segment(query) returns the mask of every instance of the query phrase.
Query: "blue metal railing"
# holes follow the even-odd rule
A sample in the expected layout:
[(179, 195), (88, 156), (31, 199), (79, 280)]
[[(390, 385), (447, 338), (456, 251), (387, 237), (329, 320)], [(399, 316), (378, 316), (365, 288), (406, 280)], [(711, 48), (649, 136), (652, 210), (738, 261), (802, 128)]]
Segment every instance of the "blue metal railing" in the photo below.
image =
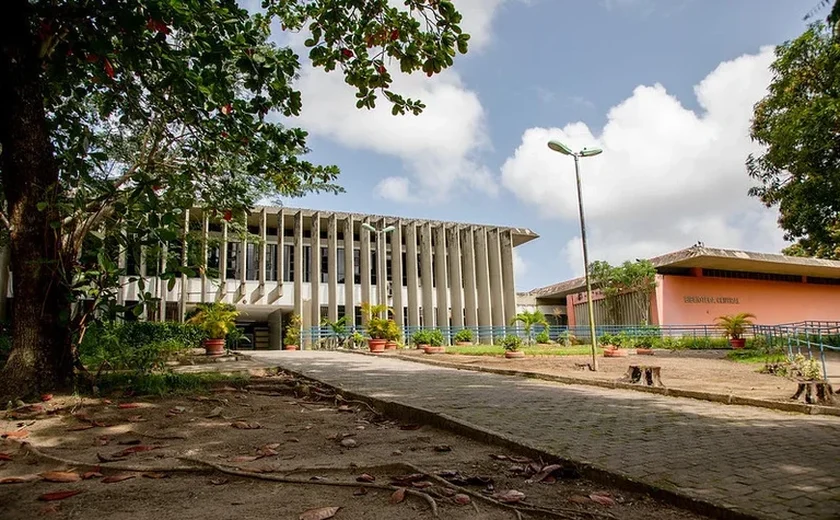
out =
[(792, 323), (768, 326), (758, 325), (754, 326), (755, 334), (764, 337), (768, 345), (786, 349), (788, 358), (792, 358), (799, 353), (811, 360), (818, 354), (824, 381), (829, 379), (826, 352), (840, 352), (840, 322), (832, 321), (802, 321)]

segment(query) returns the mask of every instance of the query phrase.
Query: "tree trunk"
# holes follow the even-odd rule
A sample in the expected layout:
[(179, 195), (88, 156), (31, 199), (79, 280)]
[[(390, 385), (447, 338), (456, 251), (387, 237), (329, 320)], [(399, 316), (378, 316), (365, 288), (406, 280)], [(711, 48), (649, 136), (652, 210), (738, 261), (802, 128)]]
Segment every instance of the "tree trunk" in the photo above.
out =
[[(0, 130), (2, 185), (7, 204), (10, 236), (13, 294), (12, 352), (6, 365), (0, 372), (0, 395), (22, 397), (53, 390), (68, 389), (72, 383), (73, 365), (69, 328), (69, 301), (60, 254), (60, 233), (50, 225), (59, 220), (56, 204), (59, 187), (59, 175), (45, 115), (40, 73), (41, 62), (38, 53), (40, 43), (31, 33), (30, 7), (28, 0), (12, 0), (7, 2), (0, 23), (0, 108)], [(43, 201), (47, 207), (38, 208)]]

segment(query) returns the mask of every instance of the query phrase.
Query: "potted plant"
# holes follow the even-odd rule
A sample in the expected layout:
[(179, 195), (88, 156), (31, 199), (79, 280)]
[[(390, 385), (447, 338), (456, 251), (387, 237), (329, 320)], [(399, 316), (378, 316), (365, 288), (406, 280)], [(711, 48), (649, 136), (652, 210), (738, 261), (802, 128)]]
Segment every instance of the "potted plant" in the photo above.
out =
[(381, 316), (389, 311), (387, 306), (381, 304), (375, 305), (366, 302), (362, 304), (362, 311), (366, 321), (365, 329), (369, 338), (368, 341), (369, 350), (374, 353), (379, 353), (384, 352), (389, 330), (389, 320)]
[(366, 341), (365, 336), (361, 333), (357, 331), (354, 331), (350, 338), (352, 342), (354, 348), (358, 348), (362, 346)]
[(188, 323), (199, 326), (208, 336), (203, 340), (205, 351), (208, 356), (219, 356), (225, 354), (225, 341), (228, 334), (235, 326), (235, 321), (239, 314), (233, 305), (224, 303), (199, 304), (197, 311), (188, 321)]
[(543, 311), (535, 310), (537, 311), (524, 311), (517, 314), (512, 320), (511, 325), (515, 325), (518, 322), (522, 322), (528, 344), (532, 344), (532, 330), (535, 325), (541, 325), (547, 329), (549, 325)]
[(454, 336), (454, 341), (456, 345), (461, 346), (467, 346), (472, 344), (473, 340), (473, 333), (471, 329), (460, 329)]
[(721, 316), (716, 319), (716, 323), (725, 333), (729, 337), (729, 341), (731, 348), (740, 349), (745, 347), (746, 340), (743, 336), (747, 329), (753, 325), (753, 319), (755, 319), (755, 315), (748, 313), (741, 313), (737, 314)]
[(635, 343), (637, 355), (654, 355), (653, 347), (653, 337), (646, 335), (644, 335), (637, 338)]
[(604, 357), (626, 357), (628, 354), (628, 349), (633, 348), (636, 344), (636, 339), (628, 335), (626, 331), (622, 331), (621, 333), (612, 336), (611, 340), (613, 344), (612, 348), (604, 347)]
[(507, 335), (501, 339), (501, 344), (505, 350), (505, 358), (512, 359), (524, 358), (525, 356), (524, 352), (520, 350), (522, 344), (522, 340), (519, 336), (513, 335)]
[(298, 350), (299, 346), (300, 338), (301, 317), (297, 313), (292, 313), (290, 316), (289, 323), (286, 328), (285, 335), (283, 340), (284, 346), (284, 350), (289, 350), (291, 351)]
[(444, 335), (440, 329), (434, 329), (428, 332), (428, 337), (429, 345), (423, 347), (426, 354), (430, 354), (445, 353), (445, 346), (443, 346), (444, 340)]
[(396, 350), (398, 347), (398, 342), (401, 336), (401, 332), (400, 328), (395, 321), (391, 320), (387, 320), (386, 331), (386, 339), (385, 350)]
[(426, 347), (430, 346), (429, 331), (424, 329), (422, 329), (417, 331), (412, 334), (411, 339), (417, 349), (423, 349)]

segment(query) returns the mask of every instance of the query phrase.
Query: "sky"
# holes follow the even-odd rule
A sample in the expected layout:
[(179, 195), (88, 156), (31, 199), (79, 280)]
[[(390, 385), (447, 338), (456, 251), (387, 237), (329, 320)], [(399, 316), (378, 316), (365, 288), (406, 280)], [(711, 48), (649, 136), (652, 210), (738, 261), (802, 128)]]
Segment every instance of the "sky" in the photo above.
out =
[(743, 166), (748, 155), (761, 150), (748, 136), (753, 105), (767, 93), (774, 46), (799, 35), (807, 27), (802, 18), (817, 0), (453, 0), (464, 16), (463, 26), (472, 36), (470, 53), (457, 57), (455, 67), (432, 79), (419, 74), (397, 78), (394, 90), (421, 99), (428, 107), (421, 116), (392, 116), (384, 99), (374, 111), (356, 109), (352, 92), (339, 73), (328, 74), (304, 65), (298, 85), (303, 95), (303, 114), (291, 121), (310, 132), (311, 162), (339, 165), (344, 195), (321, 194), (283, 201), (290, 206), (531, 228), (541, 237), (515, 249), (516, 286), (522, 291), (555, 283), (583, 273), (573, 159), (548, 150), (546, 140), (559, 139), (573, 148), (601, 147), (603, 155), (580, 160), (590, 259), (615, 263), (663, 254), (702, 242), (707, 246), (777, 253), (786, 244), (776, 224), (777, 213), (746, 194), (752, 183)]

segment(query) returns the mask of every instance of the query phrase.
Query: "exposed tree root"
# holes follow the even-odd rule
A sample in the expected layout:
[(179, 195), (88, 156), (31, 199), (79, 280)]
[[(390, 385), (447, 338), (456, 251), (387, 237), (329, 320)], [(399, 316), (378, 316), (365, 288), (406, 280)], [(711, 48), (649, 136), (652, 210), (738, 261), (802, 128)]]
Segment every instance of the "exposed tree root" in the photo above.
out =
[(129, 432), (139, 436), (145, 437), (158, 440), (187, 440), (189, 437), (185, 435), (171, 435), (169, 436), (146, 433), (135, 430), (130, 430)]
[(28, 442), (21, 442), (21, 448), (33, 455), (40, 458), (65, 465), (69, 467), (95, 469), (103, 469), (134, 472), (147, 472), (151, 471), (160, 472), (207, 472), (204, 468), (193, 466), (175, 466), (159, 467), (161, 466), (147, 467), (115, 464), (98, 462), (93, 463), (71, 460), (44, 453)]
[[(285, 483), (308, 485), (321, 485), (342, 487), (365, 488), (395, 491), (401, 488), (396, 486), (371, 483), (350, 482), (319, 480), (314, 480), (284, 476), (250, 472), (232, 468), (195, 458), (187, 457), (180, 457), (178, 459), (203, 465), (222, 473), (243, 477)], [(434, 498), (427, 494), (419, 491), (407, 488), (403, 488), (407, 494), (420, 498), (426, 501), (432, 511), (433, 517), (438, 518), (438, 507)]]

